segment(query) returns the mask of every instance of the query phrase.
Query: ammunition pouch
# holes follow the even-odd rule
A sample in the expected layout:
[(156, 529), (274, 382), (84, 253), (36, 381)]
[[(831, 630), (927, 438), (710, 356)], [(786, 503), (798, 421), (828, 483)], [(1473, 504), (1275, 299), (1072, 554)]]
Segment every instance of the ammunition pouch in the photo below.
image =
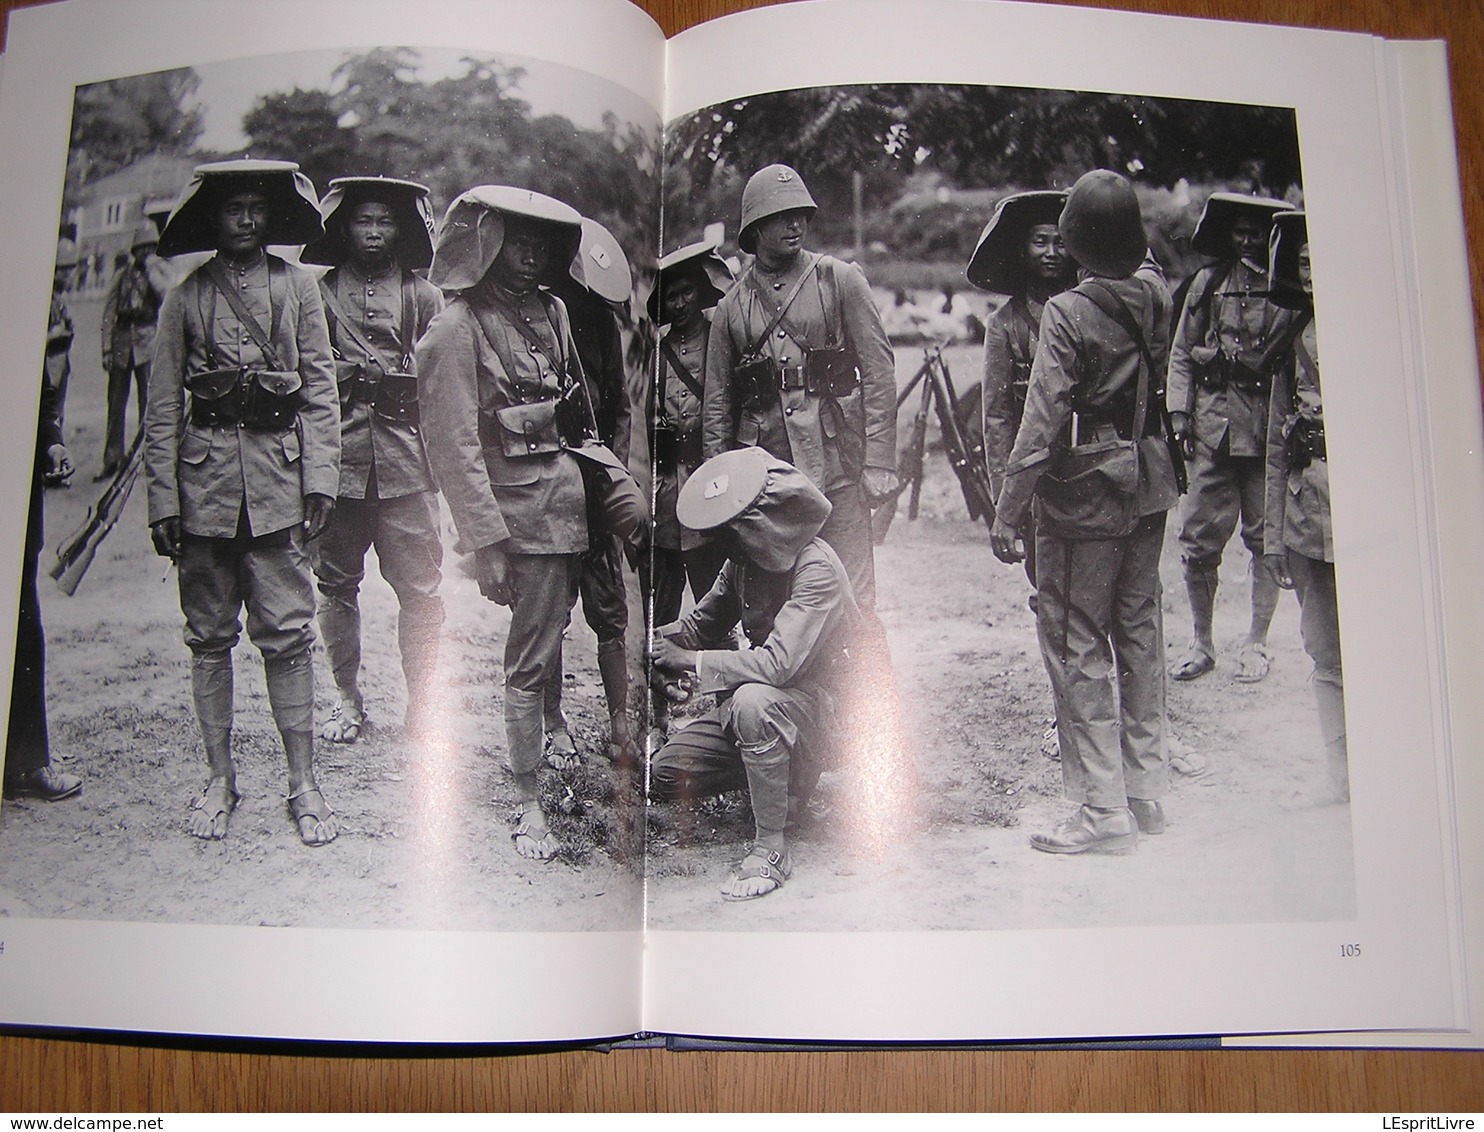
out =
[(565, 388), (555, 402), (555, 420), (558, 437), (563, 445), (573, 448), (598, 439), (596, 432), (596, 423), (590, 408), (586, 390), (581, 377), (570, 376)]
[(702, 442), (700, 429), (683, 432), (669, 417), (659, 416), (656, 421), (652, 437), (653, 456), (659, 471), (672, 474), (681, 463), (694, 468), (702, 462)]
[(1327, 449), (1323, 422), (1303, 417), (1296, 417), (1287, 431), (1285, 438), (1285, 453), (1290, 470), (1303, 470), (1315, 459), (1327, 460)]
[(1211, 363), (1202, 369), (1198, 376), (1198, 382), (1204, 389), (1221, 390), (1231, 387), (1245, 393), (1266, 397), (1270, 391), (1271, 379), (1269, 374), (1254, 369), (1237, 359), (1218, 353)]
[(557, 424), (558, 400), (549, 400), (513, 405), (495, 411), (499, 445), (504, 456), (511, 459), (548, 454), (561, 451), (563, 447)]
[(856, 360), (852, 351), (843, 346), (806, 350), (804, 368), (804, 390), (809, 395), (825, 397), (841, 397), (851, 395), (859, 386), (859, 377)]
[(303, 382), (301, 375), (295, 371), (270, 371), (229, 368), (204, 371), (187, 377), (186, 385), (192, 397), (191, 414), (192, 422), (203, 427), (243, 427), (268, 431), (279, 431), (292, 426), (297, 420)]
[(776, 398), (779, 387), (779, 368), (772, 358), (765, 355), (744, 355), (737, 364), (733, 373), (733, 390), (734, 402), (738, 408), (756, 412), (763, 410)]
[(415, 375), (403, 372), (394, 372), (381, 375), (372, 385), (369, 398), (373, 410), (378, 417), (390, 423), (407, 424), (417, 424), (420, 420), (417, 379)]

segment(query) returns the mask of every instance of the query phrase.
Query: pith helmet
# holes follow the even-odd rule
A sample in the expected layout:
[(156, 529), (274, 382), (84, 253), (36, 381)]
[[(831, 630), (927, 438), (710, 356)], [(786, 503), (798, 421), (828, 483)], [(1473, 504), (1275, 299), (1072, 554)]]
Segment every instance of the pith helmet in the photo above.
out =
[(1137, 196), (1131, 183), (1119, 174), (1106, 170), (1093, 170), (1083, 175), (1071, 189), (1059, 220), (1059, 229), (1069, 254), (1084, 268), (1096, 275), (1113, 278), (1130, 276), (1141, 264), (1149, 249)]
[(73, 240), (63, 237), (58, 240), (56, 255), (54, 263), (55, 268), (71, 268), (77, 266), (80, 260), (79, 246)]
[(581, 221), (581, 233), (578, 251), (570, 261), (569, 272), (573, 280), (597, 296), (612, 303), (625, 303), (632, 295), (633, 286), (631, 269), (622, 248), (609, 230), (596, 221), (583, 217)]
[(507, 186), (483, 185), (467, 190), (452, 202), (443, 222), (428, 279), (444, 290), (465, 290), (481, 282), (503, 247), (506, 217), (518, 217), (548, 226), (554, 247), (541, 283), (552, 286), (569, 273), (569, 265), (580, 246), (582, 217), (575, 209), (556, 199), (534, 191)]
[(1023, 285), (1024, 275), (1023, 256), (1026, 234), (1035, 224), (1057, 224), (1069, 194), (1058, 190), (1040, 190), (1015, 194), (1002, 198), (996, 205), (993, 215), (981, 234), (966, 270), (966, 276), (975, 286), (1001, 294), (1015, 294)]
[(664, 285), (672, 280), (687, 278), (694, 280), (701, 293), (701, 309), (709, 309), (721, 300), (734, 281), (734, 277), (729, 266), (719, 253), (714, 243), (702, 241), (679, 248), (660, 259), (655, 284), (646, 303), (649, 316), (656, 325), (664, 321), (661, 306)]
[(750, 230), (756, 222), (777, 214), (797, 209), (807, 209), (811, 216), (817, 211), (817, 206), (799, 174), (788, 165), (774, 164), (760, 169), (750, 177), (743, 191), (740, 229), (738, 243), (742, 250), (750, 254), (756, 251), (755, 234)]
[(392, 210), (398, 232), (394, 250), (398, 264), (404, 268), (416, 270), (428, 267), (432, 260), (435, 224), (428, 187), (415, 182), (384, 177), (345, 177), (333, 179), (319, 207), (325, 228), (324, 237), (307, 247), (301, 256), (301, 262), (334, 266), (344, 263), (350, 255), (343, 224), (331, 222), (343, 208), (347, 217), (353, 208), (368, 201), (384, 204)]
[(1292, 210), (1292, 206), (1285, 201), (1240, 193), (1214, 192), (1208, 198), (1191, 239), (1191, 247), (1201, 254), (1218, 258), (1230, 258), (1232, 254), (1231, 232), (1236, 219), (1244, 215), (1258, 219), (1265, 226), (1270, 224), (1275, 213)]
[(217, 205), (235, 192), (260, 191), (269, 201), (269, 218), (264, 243), (275, 245), (304, 245), (319, 239), (324, 233), (314, 186), (294, 162), (284, 161), (236, 160), (198, 165), (160, 235), (157, 254), (166, 258), (192, 252), (216, 251), (215, 212)]
[(1306, 309), (1311, 305), (1312, 297), (1305, 289), (1299, 271), (1299, 253), (1307, 241), (1306, 214), (1302, 211), (1287, 211), (1274, 214), (1269, 256), (1269, 298), (1276, 305), (1290, 309)]
[(160, 236), (158, 228), (152, 220), (144, 219), (135, 229), (132, 237), (130, 250), (135, 251), (143, 247), (153, 247), (158, 245)]

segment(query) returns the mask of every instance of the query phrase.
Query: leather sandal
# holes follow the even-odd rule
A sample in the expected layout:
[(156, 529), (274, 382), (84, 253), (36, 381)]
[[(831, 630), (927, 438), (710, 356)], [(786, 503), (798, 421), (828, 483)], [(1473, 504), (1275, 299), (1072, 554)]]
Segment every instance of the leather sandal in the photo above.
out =
[(328, 844), (338, 836), (338, 825), (334, 819), (334, 812), (317, 786), (310, 786), (288, 797), (287, 802), (289, 811), (296, 824), (301, 842), (307, 846), (318, 847)]
[(540, 861), (549, 861), (555, 858), (560, 846), (550, 828), (546, 827), (538, 838), (526, 817), (533, 811), (544, 819), (544, 815), (536, 801), (528, 801), (517, 806), (512, 815), (515, 825), (510, 835), (517, 852), (526, 859)]
[[(747, 854), (734, 868), (728, 885), (720, 890), (723, 899), (735, 902), (757, 899), (777, 891), (791, 876), (793, 867), (791, 857), (786, 848), (782, 853), (754, 844)], [(749, 891), (749, 881), (762, 881), (761, 891)]]
[(201, 796), (194, 801), (187, 829), (194, 836), (203, 840), (221, 840), (227, 835), (230, 816), (241, 796), (225, 776), (218, 776), (210, 779)]

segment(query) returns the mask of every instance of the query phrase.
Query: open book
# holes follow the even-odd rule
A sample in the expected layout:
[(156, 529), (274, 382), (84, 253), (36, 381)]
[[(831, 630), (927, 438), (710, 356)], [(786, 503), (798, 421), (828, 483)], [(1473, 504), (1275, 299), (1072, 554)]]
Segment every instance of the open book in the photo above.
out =
[[(772, 8), (703, 25), (670, 40), (624, 0), (431, 0), (418, 6), (277, 0), (253, 4), (72, 0), (14, 14), (0, 102), (0, 258), (6, 265), (0, 409), (17, 424), (0, 472), (11, 553), (0, 555), (0, 594), (17, 592), (51, 271), (61, 226), (80, 259), (65, 282), (72, 333), (64, 439), (78, 469), (69, 488), (47, 490), (44, 565), (98, 497), (106, 403), (99, 333), (108, 284), (140, 218), (170, 207), (199, 163), (231, 156), (296, 160), (322, 194), (337, 175), (379, 174), (428, 184), (436, 215), (481, 183), (536, 189), (607, 225), (634, 269), (625, 330), (634, 421), (629, 467), (650, 482), (646, 303), (661, 254), (710, 238), (736, 263), (742, 184), (776, 161), (797, 168), (819, 204), (807, 246), (861, 264), (890, 334), (900, 388), (930, 362), (962, 398), (979, 385), (983, 323), (1000, 298), (972, 290), (960, 271), (998, 197), (1017, 190), (1066, 187), (1087, 168), (1114, 167), (1138, 185), (1146, 228), (1172, 286), (1197, 266), (1189, 228), (1210, 191), (1264, 191), (1306, 211), (1325, 392), (1351, 783), (1349, 804), (1319, 806), (1304, 794), (1324, 764), (1295, 601), (1282, 597), (1269, 637), (1271, 672), (1258, 684), (1230, 679), (1246, 616), (1248, 553), (1233, 541), (1220, 572), (1215, 672), (1169, 688), (1170, 750), (1187, 764), (1164, 800), (1169, 828), (1124, 856), (1038, 854), (1026, 837), (1065, 816), (1059, 765), (1042, 751), (1053, 708), (1023, 572), (995, 561), (984, 521), (971, 519), (931, 418), (920, 493), (904, 494), (875, 554), (877, 600), (914, 765), (910, 785), (849, 753), (822, 779), (786, 885), (761, 900), (724, 902), (717, 891), (753, 833), (746, 791), (656, 805), (603, 759), (609, 728), (592, 632), (575, 612), (564, 643), (566, 709), (584, 766), (542, 771), (542, 803), (564, 848), (553, 862), (526, 860), (513, 847), (501, 663), (512, 616), (485, 598), (445, 511), (437, 723), (428, 739), (403, 736), (396, 597), (370, 565), (360, 591), (367, 727), (356, 743), (316, 742), (316, 773), (341, 829), (333, 844), (304, 847), (285, 809), (284, 763), (256, 648), (237, 648), (235, 751), (241, 796), (222, 840), (192, 838), (184, 827), (205, 778), (176, 578), (152, 549), (143, 489), (134, 492), (73, 597), (41, 581), (53, 761), (85, 782), (74, 799), (8, 801), (0, 813), (0, 1024), (397, 1042), (578, 1041), (650, 1032), (741, 1038), (887, 1042), (1379, 1031), (1368, 1041), (1472, 1042), (1468, 971), (1480, 972), (1481, 779), (1470, 753), (1484, 735), (1473, 644), (1484, 626), (1473, 566), (1484, 554), (1480, 408), (1443, 48), (1349, 35), (966, 0), (839, 0)], [(1163, 557), (1165, 639), (1175, 660), (1189, 624), (1172, 517)], [(646, 697), (639, 578), (630, 571), (628, 656), (634, 699)], [(320, 721), (336, 702), (325, 658), (318, 654)], [(899, 444), (912, 438), (916, 395), (900, 411)], [(0, 609), (0, 641), (15, 639), (15, 612)]]

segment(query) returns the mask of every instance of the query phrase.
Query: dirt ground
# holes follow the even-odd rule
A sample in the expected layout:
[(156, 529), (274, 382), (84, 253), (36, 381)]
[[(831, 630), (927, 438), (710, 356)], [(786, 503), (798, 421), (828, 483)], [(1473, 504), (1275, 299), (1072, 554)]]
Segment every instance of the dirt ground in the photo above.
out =
[[(1218, 607), (1219, 666), (1211, 676), (1170, 689), (1170, 720), (1178, 743), (1207, 761), (1206, 774), (1172, 782), (1168, 831), (1124, 857), (1051, 857), (1029, 849), (1026, 835), (1063, 817), (1058, 764), (1039, 751), (1051, 706), (1022, 571), (993, 560), (984, 526), (969, 523), (944, 456), (932, 450), (919, 520), (899, 515), (878, 554), (879, 610), (889, 636), (913, 755), (913, 781), (846, 768), (825, 776), (789, 885), (764, 901), (726, 905), (716, 892), (751, 829), (744, 796), (726, 796), (691, 810), (666, 805), (641, 815), (637, 785), (618, 781), (599, 753), (606, 724), (590, 632), (578, 616), (567, 642), (566, 704), (589, 767), (550, 775), (544, 789), (569, 849), (549, 865), (521, 860), (509, 844), (510, 779), (504, 765), (500, 656), (509, 613), (482, 600), (449, 545), (439, 731), (418, 745), (401, 737), (402, 690), (395, 645), (395, 599), (371, 569), (363, 594), (368, 707), (375, 725), (358, 745), (317, 744), (319, 780), (342, 822), (339, 840), (319, 850), (300, 846), (284, 807), (284, 765), (267, 708), (259, 657), (245, 642), (237, 651), (237, 748), (243, 797), (224, 842), (199, 842), (185, 833), (185, 814), (206, 779), (193, 719), (175, 583), (149, 548), (142, 483), (76, 597), (66, 598), (43, 577), (54, 759), (87, 780), (82, 796), (58, 805), (19, 800), (0, 810), (0, 915), (209, 924), (467, 930), (603, 930), (638, 926), (647, 860), (649, 924), (672, 929), (864, 930), (973, 929), (1312, 921), (1353, 918), (1356, 903), (1348, 809), (1304, 801), (1321, 776), (1321, 752), (1294, 599), (1285, 595), (1273, 628), (1274, 670), (1262, 685), (1237, 685), (1229, 675), (1246, 617), (1246, 553), (1228, 555)], [(66, 429), (78, 472), (72, 488), (47, 492), (48, 548), (80, 521), (98, 489), (89, 483), (102, 447), (103, 377), (96, 358), (97, 304), (81, 301)], [(1171, 538), (1164, 557), (1166, 631), (1171, 653), (1184, 646), (1189, 622)], [(960, 388), (976, 373), (973, 347), (949, 352)], [(898, 349), (899, 379), (910, 377), (921, 351)], [(318, 657), (321, 714), (331, 705), (328, 671)]]

